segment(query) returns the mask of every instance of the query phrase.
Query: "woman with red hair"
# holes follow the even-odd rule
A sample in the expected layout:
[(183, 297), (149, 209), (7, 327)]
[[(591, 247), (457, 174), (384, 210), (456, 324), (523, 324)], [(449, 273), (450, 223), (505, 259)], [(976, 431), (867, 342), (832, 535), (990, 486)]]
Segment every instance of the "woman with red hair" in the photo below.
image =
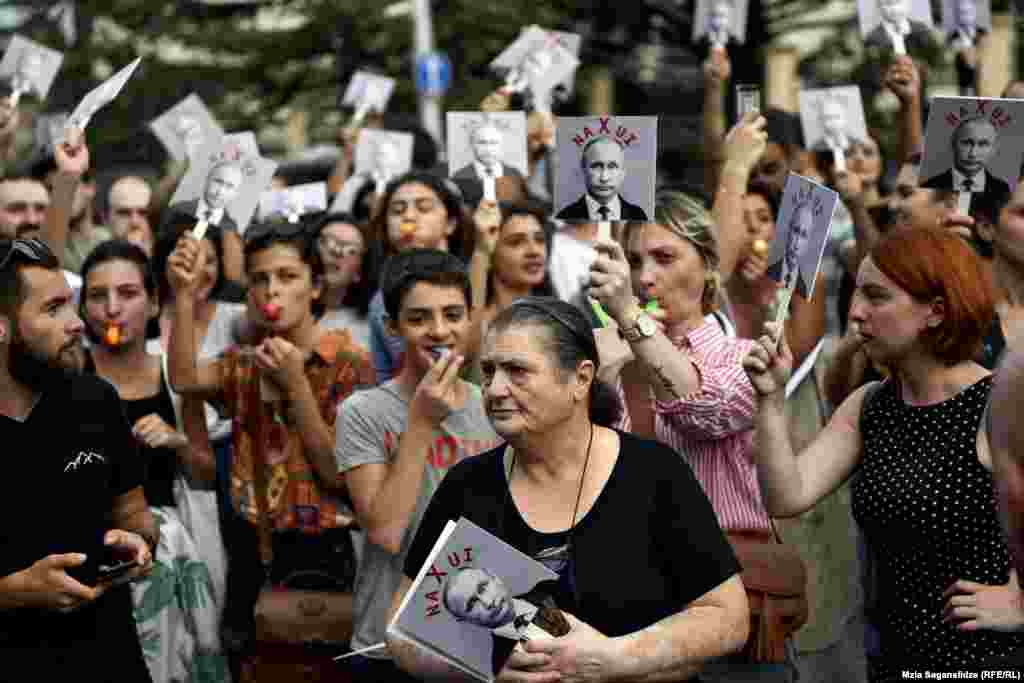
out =
[(772, 516), (786, 517), (801, 514), (852, 476), (852, 511), (877, 566), (878, 609), (871, 618), (880, 631), (881, 651), (869, 659), (871, 681), (900, 680), (902, 670), (963, 670), (1023, 645), (1024, 610), (997, 514), (989, 462), (980, 458), (974, 439), (992, 383), (990, 373), (972, 360), (994, 316), (994, 295), (985, 266), (962, 239), (938, 229), (911, 229), (895, 232), (874, 247), (860, 267), (849, 319), (871, 360), (890, 369), (891, 379), (863, 386), (844, 401), (818, 437), (798, 455), (790, 448), (783, 391), (792, 369), (792, 354), (783, 338), (776, 349), (770, 328), (743, 361), (760, 400), (757, 419), (758, 471), (763, 500)]

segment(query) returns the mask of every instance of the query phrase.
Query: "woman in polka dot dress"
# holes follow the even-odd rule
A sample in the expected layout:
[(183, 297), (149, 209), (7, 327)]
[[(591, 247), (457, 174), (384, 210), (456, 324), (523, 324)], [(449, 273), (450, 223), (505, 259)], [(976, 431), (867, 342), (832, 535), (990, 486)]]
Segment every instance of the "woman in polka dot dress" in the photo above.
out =
[(910, 229), (893, 234), (876, 246), (861, 266), (849, 317), (869, 358), (890, 368), (892, 379), (860, 388), (845, 401), (813, 443), (797, 457), (789, 446), (783, 391), (792, 367), (792, 356), (783, 339), (777, 353), (769, 335), (760, 339), (743, 363), (759, 395), (758, 434), (758, 472), (764, 499), (771, 515), (785, 517), (803, 513), (853, 475), (853, 514), (877, 563), (878, 612), (871, 615), (881, 634), (881, 652), (870, 660), (871, 681), (902, 680), (902, 670), (955, 670), (975, 667), (1024, 645), (1022, 593), (1011, 575), (1007, 548), (999, 524), (988, 460), (979, 458), (975, 437), (991, 384), (989, 372), (971, 360), (993, 317), (993, 291), (983, 265), (963, 240), (941, 231)]

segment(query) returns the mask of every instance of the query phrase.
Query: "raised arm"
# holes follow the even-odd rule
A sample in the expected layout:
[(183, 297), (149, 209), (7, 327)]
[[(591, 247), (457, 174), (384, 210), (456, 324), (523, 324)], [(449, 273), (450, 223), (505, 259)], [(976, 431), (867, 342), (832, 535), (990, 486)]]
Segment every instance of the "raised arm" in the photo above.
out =
[(222, 384), (219, 364), (215, 362), (198, 366), (198, 342), (195, 322), (194, 293), (203, 258), (199, 243), (189, 232), (180, 238), (168, 261), (167, 272), (168, 281), (174, 293), (174, 313), (168, 345), (168, 379), (173, 390), (183, 396), (187, 394), (207, 400), (217, 400), (222, 394)]
[(855, 274), (863, 259), (881, 239), (882, 235), (868, 209), (863, 192), (858, 189), (862, 181), (854, 174), (844, 173), (839, 174), (837, 181), (837, 187), (851, 215), (853, 223), (855, 240), (852, 254), (847, 265), (851, 271)]
[(863, 446), (859, 425), (861, 407), (865, 388), (860, 389), (844, 402), (816, 438), (799, 456), (794, 454), (790, 441), (785, 405), (785, 386), (792, 371), (792, 355), (783, 337), (777, 354), (771, 335), (776, 331), (774, 324), (768, 323), (769, 333), (758, 341), (744, 360), (743, 364), (759, 396), (759, 404), (756, 418), (758, 475), (763, 499), (770, 515), (774, 517), (793, 517), (813, 507), (817, 502), (840, 486), (850, 475), (860, 460)]
[[(679, 350), (660, 329), (651, 336), (634, 341), (630, 345), (637, 362), (642, 366), (649, 376), (657, 398), (661, 400), (674, 400), (698, 390), (701, 385), (701, 379), (688, 353)], [(630, 267), (620, 244), (614, 241), (600, 241), (595, 245), (598, 255), (591, 268), (588, 294), (601, 303), (620, 329), (626, 330), (634, 327), (640, 309), (632, 290)]]
[(338, 132), (338, 139), (341, 148), (338, 159), (327, 181), (327, 192), (329, 196), (337, 195), (342, 189), (352, 170), (354, 149), (359, 132), (359, 128), (343, 127)]
[(244, 247), (241, 235), (235, 230), (222, 230), (223, 256), (223, 268), (225, 278), (244, 287), (246, 283), (246, 277), (244, 267)]
[(17, 158), (17, 132), (21, 121), (19, 109), (12, 102), (10, 96), (0, 98), (0, 170), (8, 164), (14, 163)]
[(760, 158), (767, 144), (766, 121), (756, 112), (749, 112), (726, 136), (724, 144), (725, 157), (714, 198), (712, 214), (719, 255), (719, 271), (722, 284), (727, 283), (733, 275), (747, 240), (742, 198), (746, 193), (751, 171)]
[(889, 67), (884, 78), (884, 83), (900, 100), (898, 130), (897, 165), (903, 165), (911, 155), (923, 148), (923, 130), (920, 74), (916, 65), (909, 55), (900, 55)]
[(467, 355), (473, 359), (477, 356), (482, 340), (484, 327), (489, 321), (487, 314), (488, 286), (493, 257), (500, 231), (502, 216), (497, 203), (481, 200), (473, 217), (476, 233), (473, 253), (470, 259), (469, 270), (472, 296), (471, 309), (472, 326), (467, 347)]
[(73, 208), (73, 203), (82, 175), (88, 170), (90, 163), (90, 154), (82, 131), (76, 128), (69, 128), (66, 141), (55, 145), (53, 151), (57, 168), (53, 183), (51, 200), (42, 231), (42, 238), (59, 260), (63, 259), (65, 251)]
[(721, 167), (725, 159), (724, 139), (726, 132), (726, 121), (724, 104), (731, 71), (731, 65), (725, 48), (712, 48), (708, 57), (703, 66), (704, 86), (704, 96), (702, 120), (705, 189), (708, 194), (716, 193), (719, 183)]

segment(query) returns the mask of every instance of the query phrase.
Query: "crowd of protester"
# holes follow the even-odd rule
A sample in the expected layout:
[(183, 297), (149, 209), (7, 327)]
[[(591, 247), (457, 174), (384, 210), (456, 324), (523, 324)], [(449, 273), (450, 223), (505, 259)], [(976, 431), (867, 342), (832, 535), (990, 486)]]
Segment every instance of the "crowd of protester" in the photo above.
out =
[[(703, 185), (659, 188), (651, 221), (617, 223), (608, 237), (593, 224), (566, 224), (552, 217), (556, 114), (529, 113), (530, 176), (505, 178), (492, 202), (477, 180), (452, 180), (433, 162), (357, 194), (351, 213), (325, 212), (290, 221), (269, 218), (192, 235), (197, 217), (166, 201), (174, 178), (113, 177), (101, 203), (92, 171), (103, 155), (77, 130), (41, 158), (13, 159), (0, 181), (0, 424), (7, 436), (11, 490), (1, 507), (0, 636), (4, 680), (191, 681), (303, 680), (312, 667), (350, 681), (449, 680), (463, 675), (435, 656), (388, 633), (387, 626), (447, 522), (463, 516), (533, 557), (554, 558), (559, 578), (553, 597), (572, 627), (567, 635), (510, 644), (497, 681), (897, 681), (907, 672), (1007, 670), (1024, 666), (1024, 444), (1015, 408), (1024, 391), (1020, 320), (1024, 317), (1024, 191), (961, 216), (952, 193), (918, 186), (926, 102), (919, 65), (905, 54), (889, 61), (883, 81), (899, 101), (896, 149), (881, 150), (875, 138), (853, 141), (842, 166), (828, 152), (805, 150), (796, 114), (773, 109), (725, 122), (731, 67), (727, 51), (715, 48), (704, 64)], [(769, 273), (764, 244), (773, 241), (785, 178), (792, 172), (820, 181), (840, 196), (812, 298), (788, 297)], [(580, 296), (563, 296), (552, 283), (568, 240), (591, 244), (596, 253)], [(348, 128), (327, 188), (334, 194), (351, 181), (356, 130)], [(278, 631), (272, 601), (298, 594), (292, 642)], [(0, 146), (11, 146), (21, 113), (7, 99), (0, 107)], [(296, 650), (290, 669), (269, 667), (275, 640)], [(101, 565), (133, 559), (126, 582), (101, 577)], [(499, 91), (482, 104), (493, 109), (517, 104)]]

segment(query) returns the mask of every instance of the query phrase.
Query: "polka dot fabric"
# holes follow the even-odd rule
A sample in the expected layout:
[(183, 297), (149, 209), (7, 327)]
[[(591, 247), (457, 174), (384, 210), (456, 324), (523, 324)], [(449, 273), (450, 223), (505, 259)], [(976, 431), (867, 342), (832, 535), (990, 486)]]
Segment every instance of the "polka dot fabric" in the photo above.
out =
[(1010, 561), (998, 519), (991, 475), (977, 460), (976, 433), (992, 383), (989, 376), (940, 404), (921, 407), (908, 406), (899, 398), (895, 382), (888, 382), (872, 396), (863, 418), (864, 458), (852, 485), (852, 511), (878, 564), (878, 611), (872, 615), (881, 637), (881, 654), (872, 660), (872, 681), (901, 680), (900, 671), (907, 668), (957, 669), (978, 664), (1024, 645), (1024, 636), (983, 631), (965, 634), (942, 622), (944, 589), (960, 578), (987, 584), (1006, 584)]

